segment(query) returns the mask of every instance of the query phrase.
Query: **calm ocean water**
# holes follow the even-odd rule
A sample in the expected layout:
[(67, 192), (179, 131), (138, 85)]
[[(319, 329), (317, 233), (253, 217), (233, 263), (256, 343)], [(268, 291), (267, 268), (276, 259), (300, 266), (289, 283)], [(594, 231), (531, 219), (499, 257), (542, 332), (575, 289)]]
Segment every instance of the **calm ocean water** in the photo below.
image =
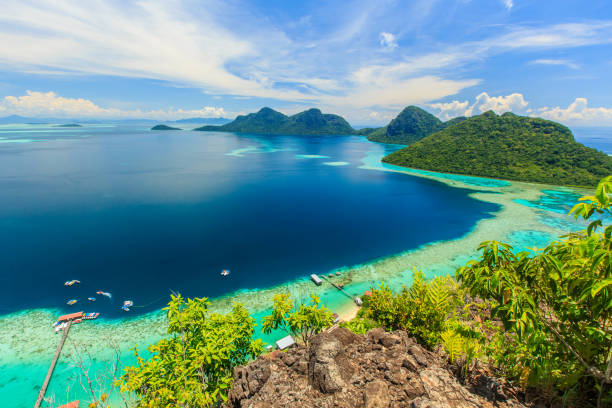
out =
[[(134, 300), (133, 315), (161, 308), (167, 301), (170, 289), (188, 296), (218, 296), (239, 289), (266, 287), (299, 277), (404, 251), (432, 241), (453, 239), (467, 233), (479, 219), (490, 216), (497, 206), (470, 198), (468, 192), (418, 177), (360, 169), (361, 160), (373, 151), (382, 151), (385, 147), (354, 136), (323, 137), (259, 136), (182, 131), (152, 132), (140, 126), (90, 126), (72, 129), (22, 125), (0, 127), (0, 314), (39, 307), (72, 310), (66, 303), (69, 299), (79, 300), (76, 308), (101, 312), (106, 317), (120, 317), (122, 300)], [(64, 280), (79, 279), (82, 284), (64, 288)], [(114, 294), (112, 300), (94, 294), (99, 290)], [(221, 277), (221, 269), (231, 269), (230, 277)], [(87, 304), (90, 296), (98, 298), (94, 304)]]
[(577, 141), (587, 146), (595, 148), (612, 156), (612, 127), (573, 127), (572, 130)]

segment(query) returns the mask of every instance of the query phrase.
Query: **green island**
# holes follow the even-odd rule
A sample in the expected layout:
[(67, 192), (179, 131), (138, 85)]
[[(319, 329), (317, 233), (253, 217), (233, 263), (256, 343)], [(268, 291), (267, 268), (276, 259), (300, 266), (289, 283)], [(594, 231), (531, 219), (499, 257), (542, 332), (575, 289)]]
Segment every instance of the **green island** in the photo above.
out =
[(197, 131), (216, 131), (261, 134), (310, 135), (338, 135), (353, 134), (356, 132), (343, 117), (332, 114), (323, 114), (320, 110), (315, 108), (304, 111), (291, 116), (285, 115), (268, 107), (264, 107), (257, 112), (246, 115), (240, 115), (233, 121), (227, 124), (219, 126), (208, 125), (193, 129)]
[[(411, 285), (396, 293), (383, 283), (363, 294), (363, 303), (355, 317), (339, 322), (315, 294), (307, 301), (296, 302), (288, 292), (274, 294), (269, 311), (258, 323), (241, 304), (236, 303), (228, 313), (213, 312), (207, 298), (186, 299), (174, 294), (166, 310), (168, 323), (167, 335), (143, 352), (135, 348), (136, 363), (113, 375), (113, 385), (122, 395), (135, 397), (135, 406), (153, 408), (172, 406), (192, 407), (290, 406), (299, 402), (312, 407), (342, 400), (350, 406), (362, 406), (364, 398), (369, 406), (390, 406), (390, 396), (397, 402), (423, 401), (436, 406), (480, 406), (519, 407), (532, 406), (605, 407), (612, 405), (612, 289), (612, 225), (605, 223), (612, 214), (612, 175), (601, 180), (593, 195), (583, 196), (569, 213), (588, 222), (587, 229), (562, 236), (533, 252), (519, 252), (504, 242), (486, 241), (478, 245), (479, 256), (458, 269), (454, 278), (445, 276), (428, 279), (415, 267)], [(264, 350), (262, 340), (255, 339), (257, 332), (280, 331), (292, 336), (293, 343), (284, 350)], [(92, 405), (106, 407), (110, 390), (91, 389)]]
[(78, 127), (82, 127), (82, 125), (74, 123), (67, 123), (69, 124), (64, 124), (54, 125), (54, 127), (61, 127), (65, 128)]
[(489, 111), (480, 115), (471, 117), (428, 136), (383, 158), (383, 162), (399, 166), (441, 172), (559, 185), (594, 186), (602, 178), (612, 173), (612, 157), (576, 142), (571, 132), (567, 127), (552, 121), (537, 118), (520, 116), (510, 113), (499, 115)]
[(369, 128), (358, 130), (358, 134), (367, 136), (367, 139), (374, 142), (409, 145), (431, 134), (460, 122), (466, 119), (465, 117), (459, 117), (443, 122), (435, 116), (428, 112), (416, 106), (408, 106), (401, 111), (387, 126), (379, 128)]
[(182, 130), (182, 129), (175, 127), (168, 126), (163, 124), (159, 124), (151, 128), (151, 130)]

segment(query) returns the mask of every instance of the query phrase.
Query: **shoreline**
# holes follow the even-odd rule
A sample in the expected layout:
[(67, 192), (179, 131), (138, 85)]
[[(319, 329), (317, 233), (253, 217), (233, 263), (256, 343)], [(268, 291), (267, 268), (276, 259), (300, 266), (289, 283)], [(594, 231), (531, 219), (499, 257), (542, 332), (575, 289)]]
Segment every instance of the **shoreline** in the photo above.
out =
[[(431, 242), (411, 250), (391, 255), (358, 265), (340, 267), (320, 273), (332, 273), (339, 271), (343, 274), (335, 280), (344, 284), (348, 291), (359, 296), (366, 290), (384, 281), (395, 290), (410, 282), (413, 268), (422, 269), (427, 277), (452, 274), (458, 266), (462, 265), (475, 254), (479, 243), (487, 239), (507, 240), (508, 236), (517, 231), (537, 231), (555, 236), (560, 232), (552, 227), (543, 224), (538, 220), (537, 209), (517, 203), (517, 199), (533, 201), (545, 194), (542, 190), (557, 190), (561, 187), (514, 182), (507, 186), (490, 187), (467, 184), (455, 179), (439, 178), (429, 174), (416, 174), (410, 171), (371, 167), (366, 165), (362, 167), (371, 170), (400, 172), (413, 176), (432, 179), (450, 186), (472, 190), (471, 197), (483, 201), (499, 204), (500, 208), (492, 217), (478, 221), (471, 230), (463, 236), (452, 240)], [(321, 296), (324, 304), (334, 312), (343, 314), (354, 303), (344, 296), (335, 296), (336, 290), (328, 284), (316, 288), (307, 277), (272, 287), (238, 291), (212, 300), (211, 310), (221, 312), (228, 311), (235, 301), (243, 303), (253, 315), (269, 309), (273, 294), (286, 290), (296, 299), (304, 299), (312, 292)], [(29, 347), (27, 342), (1, 342), (0, 355), (5, 362), (31, 362), (45, 360), (54, 345), (53, 334), (46, 335), (48, 323), (54, 321), (55, 311), (51, 309), (36, 309), (0, 316), (0, 325), (5, 329), (5, 333), (20, 329), (26, 338), (38, 339), (36, 347)], [(149, 340), (157, 339), (165, 334), (165, 316), (160, 310), (128, 319), (108, 320), (102, 319), (84, 327), (75, 327), (71, 336), (81, 342), (93, 345), (100, 336), (110, 335), (117, 329), (124, 333), (122, 348), (132, 348), (137, 342), (141, 345)]]
[[(546, 192), (583, 193), (564, 187), (514, 182), (503, 185), (489, 185), (497, 180), (439, 176), (432, 174), (420, 174), (409, 169), (385, 168), (368, 152), (360, 168), (372, 171), (389, 171), (431, 179), (449, 186), (471, 190), (470, 196), (478, 200), (498, 204), (500, 208), (491, 214), (492, 218), (484, 218), (475, 223), (470, 231), (455, 239), (431, 242), (410, 250), (376, 259), (363, 264), (339, 267), (319, 274), (334, 274), (333, 282), (345, 284), (345, 290), (356, 296), (384, 281), (393, 291), (411, 283), (413, 268), (422, 269), (427, 279), (437, 275), (453, 275), (456, 269), (477, 255), (476, 248), (481, 241), (493, 239), (510, 243), (518, 247), (536, 246), (534, 239), (544, 242), (560, 235), (569, 224), (576, 225), (574, 221), (561, 212), (554, 212), (542, 198), (555, 198)], [(59, 338), (49, 326), (56, 319), (57, 309), (38, 309), (22, 311), (0, 316), (0, 325), (3, 329), (0, 345), (0, 359), (3, 363), (0, 369), (0, 393), (10, 395), (32, 387), (39, 387)], [(132, 349), (137, 345), (142, 350), (165, 335), (167, 326), (164, 312), (160, 310), (126, 319), (102, 319), (73, 327), (70, 336), (75, 345), (95, 350), (95, 358), (102, 361), (112, 354), (106, 339), (113, 337), (122, 353), (124, 365), (132, 363)], [(315, 286), (307, 276), (272, 287), (237, 291), (212, 300), (211, 310), (215, 312), (227, 312), (234, 302), (242, 302), (257, 321), (270, 309), (273, 294), (284, 291), (290, 293), (295, 300), (305, 299), (312, 293), (321, 297), (321, 301), (342, 320), (348, 321), (359, 311), (354, 302), (325, 281), (322, 286)], [(58, 366), (50, 389), (58, 392), (74, 381), (72, 367), (70, 363), (71, 347), (67, 348)], [(265, 337), (257, 326), (255, 335), (270, 344), (277, 339), (278, 333)], [(572, 195), (568, 194), (563, 204), (568, 204)], [(21, 333), (18, 338), (11, 333)], [(340, 276), (335, 277), (335, 272), (341, 272)]]

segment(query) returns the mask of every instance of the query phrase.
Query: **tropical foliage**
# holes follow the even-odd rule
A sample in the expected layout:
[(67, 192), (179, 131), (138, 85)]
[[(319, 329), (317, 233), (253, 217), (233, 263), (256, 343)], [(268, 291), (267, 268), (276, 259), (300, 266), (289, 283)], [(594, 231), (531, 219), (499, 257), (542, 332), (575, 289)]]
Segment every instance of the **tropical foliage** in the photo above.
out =
[(383, 161), (387, 163), (408, 167), (435, 171), (561, 185), (595, 186), (600, 179), (612, 173), (612, 157), (576, 142), (568, 128), (557, 123), (537, 118), (523, 117), (508, 113), (499, 116), (490, 111), (481, 115), (472, 117), (422, 139), (405, 148), (386, 156)]
[(270, 108), (264, 107), (260, 111), (246, 115), (240, 115), (233, 121), (227, 124), (219, 126), (215, 126), (209, 125), (194, 129), (198, 131), (219, 131), (264, 134), (309, 135), (331, 135), (354, 134), (355, 132), (345, 119), (337, 115), (329, 114), (324, 114), (318, 109), (310, 109), (291, 116), (287, 116)]
[(385, 127), (374, 129), (360, 130), (357, 134), (362, 134), (367, 136), (368, 140), (377, 142), (409, 145), (427, 136), (454, 124), (461, 122), (465, 117), (454, 118), (447, 122), (443, 122), (430, 113), (416, 106), (408, 106)]
[(451, 279), (444, 277), (437, 277), (430, 281), (425, 280), (422, 271), (414, 270), (413, 281), (409, 288), (404, 287), (401, 292), (396, 294), (387, 286), (383, 283), (377, 288), (372, 290), (372, 294), (367, 303), (358, 315), (358, 319), (370, 320), (388, 330), (405, 330), (422, 343), (432, 347), (439, 343), (441, 335), (445, 329), (445, 325), (456, 305), (455, 286)]
[(185, 299), (179, 295), (172, 297), (166, 309), (169, 322), (168, 332), (170, 336), (149, 347), (150, 359), (143, 356), (139, 350), (135, 348), (136, 365), (127, 368), (121, 379), (121, 391), (134, 393), (138, 398), (137, 406), (149, 408), (176, 407), (203, 407), (212, 406), (225, 399), (232, 384), (233, 367), (242, 364), (261, 353), (262, 345), (260, 340), (253, 341), (255, 322), (242, 305), (236, 303), (229, 314), (212, 313), (209, 309), (210, 304), (206, 298)]
[(612, 191), (612, 175), (599, 182), (595, 196), (584, 197), (571, 211), (576, 217), (582, 217), (591, 221), (586, 231), (570, 234), (531, 255), (528, 251), (515, 253), (510, 245), (493, 241), (483, 242), (478, 249), (482, 251), (481, 259), (469, 263), (458, 271), (457, 277), (472, 296), (482, 299), (490, 306), (490, 317), (503, 322), (503, 329), (489, 342), (490, 356), (507, 374), (520, 380), (524, 385), (561, 391), (566, 398), (582, 401), (578, 405), (597, 400), (599, 404), (612, 404), (612, 396), (609, 390), (612, 382), (612, 329), (611, 325), (612, 309), (611, 225), (604, 226), (601, 218), (593, 220), (594, 216), (611, 216), (610, 195)]
[(324, 329), (332, 325), (334, 320), (334, 317), (331, 311), (321, 304), (319, 296), (311, 295), (311, 304), (300, 304), (296, 307), (293, 301), (288, 293), (280, 293), (273, 296), (273, 303), (272, 314), (264, 317), (262, 321), (262, 331), (267, 334), (274, 330), (281, 329), (286, 331), (306, 344), (312, 336), (319, 333)]

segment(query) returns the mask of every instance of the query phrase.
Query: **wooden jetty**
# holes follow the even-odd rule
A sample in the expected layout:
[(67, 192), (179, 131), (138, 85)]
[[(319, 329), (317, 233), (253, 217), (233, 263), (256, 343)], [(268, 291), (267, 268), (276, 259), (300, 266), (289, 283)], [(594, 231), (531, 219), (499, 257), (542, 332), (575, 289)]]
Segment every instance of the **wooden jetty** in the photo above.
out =
[(341, 287), (335, 283), (330, 280), (329, 278), (324, 275), (320, 275), (320, 277), (324, 279), (344, 294), (350, 298), (359, 306), (361, 306), (362, 302), (361, 298), (357, 297), (354, 296), (347, 292)]
[(64, 344), (69, 332), (69, 330), (74, 320), (68, 320), (66, 326), (63, 330), (62, 338), (61, 339), (56, 350), (54, 357), (48, 371), (42, 387), (39, 393), (37, 400), (35, 404), (35, 408), (40, 408), (41, 404), (43, 400), (54, 370), (61, 353)]

